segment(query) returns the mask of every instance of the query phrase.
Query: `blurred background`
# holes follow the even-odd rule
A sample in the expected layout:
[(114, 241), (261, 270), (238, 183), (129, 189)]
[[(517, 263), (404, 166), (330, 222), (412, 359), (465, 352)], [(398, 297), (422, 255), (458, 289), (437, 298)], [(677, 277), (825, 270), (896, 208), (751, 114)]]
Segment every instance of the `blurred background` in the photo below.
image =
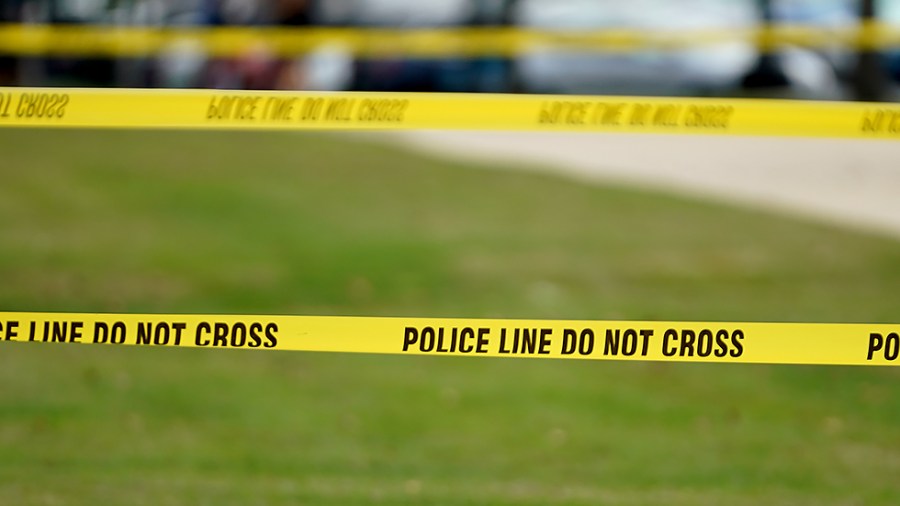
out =
[[(806, 98), (888, 100), (896, 98), (894, 87), (900, 77), (900, 0), (637, 0), (629, 2), (580, 0), (256, 0), (3, 0), (0, 8), (0, 68), (0, 83), (10, 85), (55, 85), (400, 91), (659, 94), (676, 95), (768, 95)], [(47, 27), (98, 27), (96, 32), (75, 32), (74, 38), (53, 38)], [(152, 48), (134, 51), (144, 34), (158, 37)], [(438, 30), (445, 38), (402, 37), (423, 30)], [(464, 34), (490, 34), (483, 44)], [(196, 28), (218, 28), (218, 35), (200, 34)], [(369, 30), (370, 36), (362, 39), (352, 28)], [(227, 51), (212, 47), (224, 41)], [(33, 31), (24, 34), (17, 22)], [(139, 29), (129, 36), (122, 28)]]
[[(900, 142), (841, 139), (424, 131), (365, 134), (302, 132), (3, 128), (0, 138), (0, 311), (49, 311), (737, 321), (900, 322)], [(900, 505), (900, 367), (832, 367), (423, 357), (4, 343), (0, 343), (0, 506), (162, 505), (624, 505), (836, 506)], [(0, 0), (0, 84), (13, 85), (649, 94), (894, 100), (898, 72), (900, 0), (629, 0)]]

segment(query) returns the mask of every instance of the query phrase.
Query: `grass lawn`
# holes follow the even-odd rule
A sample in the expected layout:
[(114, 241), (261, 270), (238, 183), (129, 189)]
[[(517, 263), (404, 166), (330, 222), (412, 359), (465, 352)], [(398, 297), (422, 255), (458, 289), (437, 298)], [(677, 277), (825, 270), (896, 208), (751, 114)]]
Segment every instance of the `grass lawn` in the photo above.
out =
[[(546, 175), (474, 168), (342, 137), (315, 134), (1, 130), (0, 137), (0, 306), (3, 310), (328, 314), (536, 318), (900, 322), (900, 242), (770, 215), (633, 190), (591, 187)], [(0, 347), (0, 505), (171, 505), (524, 504), (825, 505), (900, 504), (900, 368), (745, 366), (380, 356), (6, 343)]]

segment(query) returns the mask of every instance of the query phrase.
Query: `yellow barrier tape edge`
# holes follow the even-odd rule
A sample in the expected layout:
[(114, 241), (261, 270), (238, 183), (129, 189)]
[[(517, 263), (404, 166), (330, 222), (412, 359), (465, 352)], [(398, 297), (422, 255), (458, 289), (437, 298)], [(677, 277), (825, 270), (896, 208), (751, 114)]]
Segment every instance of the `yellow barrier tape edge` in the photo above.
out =
[(727, 28), (688, 30), (653, 30), (608, 29), (592, 31), (553, 31), (524, 28), (496, 28), (406, 29), (359, 28), (211, 27), (149, 27), (0, 24), (0, 53), (24, 56), (68, 56), (143, 57), (160, 54), (178, 45), (190, 45), (217, 57), (233, 57), (264, 49), (273, 55), (284, 57), (302, 55), (324, 45), (340, 45), (353, 54), (362, 57), (396, 56), (437, 58), (458, 57), (516, 56), (534, 50), (560, 50), (605, 53), (628, 53), (646, 50), (680, 50), (716, 44), (741, 43), (750, 44), (767, 53), (788, 45), (818, 48), (886, 49), (900, 46), (900, 28), (880, 22), (867, 22), (856, 26), (827, 27), (808, 25), (784, 24), (767, 25), (756, 28)]
[(757, 323), (713, 322), (614, 321), (478, 319), (301, 316), (117, 314), (0, 312), (0, 341), (242, 349), (451, 356), (469, 356), (682, 362), (844, 365), (900, 365), (900, 324)]
[(55, 88), (0, 88), (0, 127), (187, 129), (348, 130), (385, 130), (438, 129), (677, 134), (826, 137), (900, 140), (900, 105), (888, 104), (739, 99), (473, 94), (310, 92)]

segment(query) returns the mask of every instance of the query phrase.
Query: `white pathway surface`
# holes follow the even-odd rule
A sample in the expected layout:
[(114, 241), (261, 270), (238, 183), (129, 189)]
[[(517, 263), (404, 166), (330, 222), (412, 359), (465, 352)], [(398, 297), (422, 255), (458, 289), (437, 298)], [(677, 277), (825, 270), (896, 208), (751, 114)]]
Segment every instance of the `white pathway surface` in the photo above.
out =
[(414, 131), (375, 136), (427, 153), (467, 160), (496, 162), (514, 168), (554, 171), (591, 182), (611, 182), (664, 190), (784, 212), (900, 238), (900, 142), (851, 140), (627, 135)]

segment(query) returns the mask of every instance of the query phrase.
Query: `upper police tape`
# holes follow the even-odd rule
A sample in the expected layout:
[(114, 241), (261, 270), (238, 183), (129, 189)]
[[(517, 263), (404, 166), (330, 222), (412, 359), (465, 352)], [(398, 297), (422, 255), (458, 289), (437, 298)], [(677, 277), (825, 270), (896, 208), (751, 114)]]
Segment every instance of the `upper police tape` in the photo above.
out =
[(344, 130), (386, 130), (433, 129), (601, 132), (830, 137), (900, 140), (900, 105), (861, 103), (793, 101), (781, 100), (562, 96), (534, 95), (314, 92), (42, 88), (0, 88), (0, 127), (137, 128), (197, 129)]
[(647, 50), (674, 50), (726, 43), (746, 43), (768, 53), (786, 45), (816, 48), (847, 48), (875, 50), (900, 46), (900, 27), (877, 22), (867, 22), (854, 26), (824, 26), (789, 24), (764, 25), (757, 27), (678, 30), (607, 29), (587, 31), (558, 31), (523, 28), (477, 27), (473, 28), (411, 29), (299, 27), (154, 27), (0, 24), (0, 53), (28, 56), (77, 56), (144, 57), (163, 53), (177, 46), (194, 48), (215, 57), (235, 57), (258, 51), (281, 57), (301, 55), (324, 45), (337, 45), (359, 57), (399, 56), (437, 58), (503, 56), (514, 56), (535, 50), (557, 49), (607, 53), (628, 53)]
[(40, 313), (0, 312), (0, 341), (19, 341), (124, 345), (256, 349), (390, 354), (557, 358), (691, 362), (851, 365), (900, 365), (900, 324), (745, 323), (717, 322), (577, 321), (301, 316), (186, 315)]

